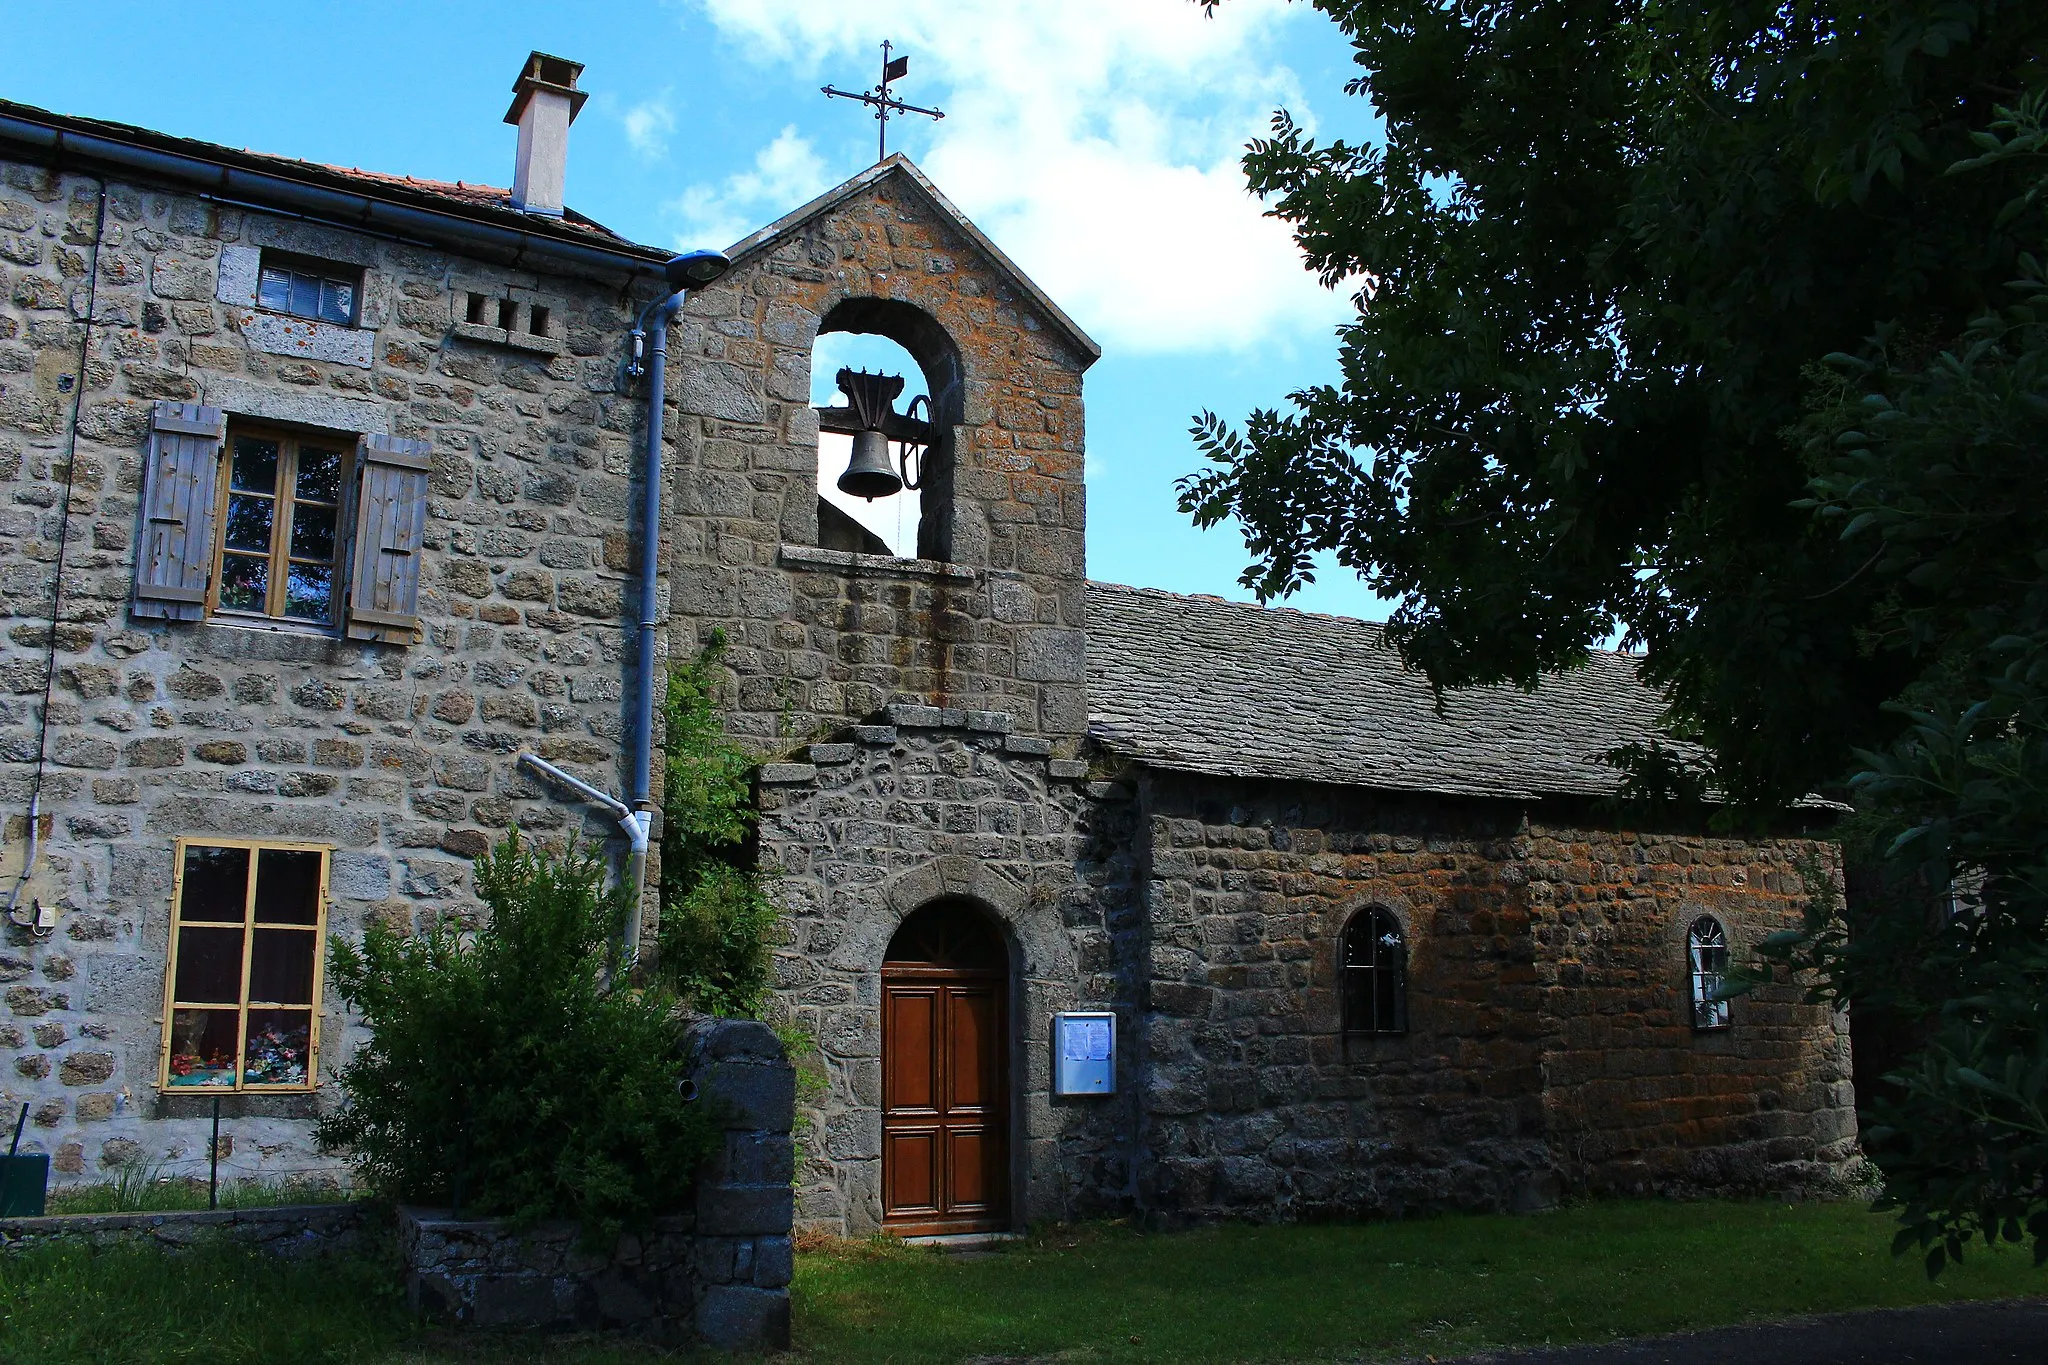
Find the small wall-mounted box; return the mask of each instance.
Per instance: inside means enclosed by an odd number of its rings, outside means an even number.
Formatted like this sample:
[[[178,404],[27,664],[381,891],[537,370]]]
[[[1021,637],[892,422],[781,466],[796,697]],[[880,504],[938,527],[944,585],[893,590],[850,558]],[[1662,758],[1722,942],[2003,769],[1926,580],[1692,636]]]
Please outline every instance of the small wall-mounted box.
[[[1112,1094],[1115,1090],[1116,1016],[1110,1012],[1064,1012],[1053,1015],[1054,1094],[1064,1096]]]

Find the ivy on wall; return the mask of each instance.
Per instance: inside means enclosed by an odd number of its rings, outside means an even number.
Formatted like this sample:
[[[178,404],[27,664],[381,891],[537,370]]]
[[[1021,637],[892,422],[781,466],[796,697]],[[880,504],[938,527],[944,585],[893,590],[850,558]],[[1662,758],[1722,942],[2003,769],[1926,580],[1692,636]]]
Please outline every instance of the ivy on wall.
[[[659,971],[685,1001],[704,1014],[758,1018],[773,984],[769,940],[778,914],[753,863],[751,835],[756,816],[752,801],[752,772],[758,760],[724,732],[716,707],[717,668],[726,643],[721,633],[693,658],[670,666],[664,710],[665,779],[661,843]]]

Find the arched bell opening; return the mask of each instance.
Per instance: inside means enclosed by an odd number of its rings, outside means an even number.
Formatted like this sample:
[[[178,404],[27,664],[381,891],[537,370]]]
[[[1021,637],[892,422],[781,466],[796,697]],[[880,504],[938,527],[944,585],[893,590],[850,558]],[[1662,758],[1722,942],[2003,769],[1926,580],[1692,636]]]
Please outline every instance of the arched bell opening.
[[[892,300],[860,298],[841,301],[823,317],[812,359],[812,399],[820,417],[819,544],[826,548],[941,560],[952,558],[953,431],[961,419],[962,379],[957,346],[932,317],[912,305]]]
[[[888,946],[882,970],[882,1201],[884,1226],[903,1235],[1002,1230],[1009,1226],[1011,1185],[1010,952],[1000,927],[981,907],[966,899],[948,898],[924,906],[905,919]]]

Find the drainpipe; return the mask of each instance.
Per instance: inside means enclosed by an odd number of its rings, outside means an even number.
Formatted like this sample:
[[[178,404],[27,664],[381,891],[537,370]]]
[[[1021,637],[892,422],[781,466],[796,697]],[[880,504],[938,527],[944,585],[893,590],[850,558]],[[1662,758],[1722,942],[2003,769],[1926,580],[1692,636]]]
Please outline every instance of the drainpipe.
[[[654,306],[650,338],[639,326],[631,333],[634,347],[633,372],[646,374],[648,413],[644,467],[646,482],[640,542],[640,612],[636,659],[636,709],[632,729],[631,801],[638,810],[651,811],[652,726],[655,671],[655,633],[658,623],[657,599],[661,536],[661,505],[664,476],[665,370],[667,334],[671,322],[687,300],[687,292],[678,290]],[[641,352],[644,343],[651,342],[651,353],[643,362]]]
[[[687,301],[689,289],[710,284],[730,269],[730,260],[718,252],[698,251],[675,256],[663,268],[671,293],[648,306],[629,334],[632,351],[626,375],[648,378],[648,417],[644,467],[645,487],[640,542],[642,564],[633,712],[629,718],[630,806],[529,753],[521,754],[519,763],[610,814],[629,839],[626,881],[631,889],[622,970],[630,972],[638,962],[647,853],[655,810],[651,795],[655,661],[662,513],[666,341],[669,325]],[[651,355],[647,354],[649,316],[652,320]]]
[[[557,787],[573,792],[612,817],[628,839],[628,854],[623,884],[629,888],[628,916],[624,934],[622,973],[628,973],[637,965],[642,921],[641,898],[644,890],[646,861],[650,838],[651,814],[646,811],[635,811],[613,797],[532,753],[520,754],[518,762]]]

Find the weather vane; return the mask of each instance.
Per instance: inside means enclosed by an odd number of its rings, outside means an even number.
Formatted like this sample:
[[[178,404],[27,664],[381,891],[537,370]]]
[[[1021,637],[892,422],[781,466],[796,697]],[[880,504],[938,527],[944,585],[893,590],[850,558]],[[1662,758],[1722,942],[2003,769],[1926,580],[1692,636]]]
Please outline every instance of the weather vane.
[[[887,123],[892,111],[899,113],[915,112],[941,120],[945,115],[941,110],[911,105],[892,98],[889,91],[890,83],[907,75],[908,55],[891,58],[891,43],[885,40],[881,45],[883,61],[881,79],[876,88],[868,92],[847,92],[828,85],[821,88],[824,95],[856,100],[874,107],[879,124],[878,137],[878,163],[886,158]]]

